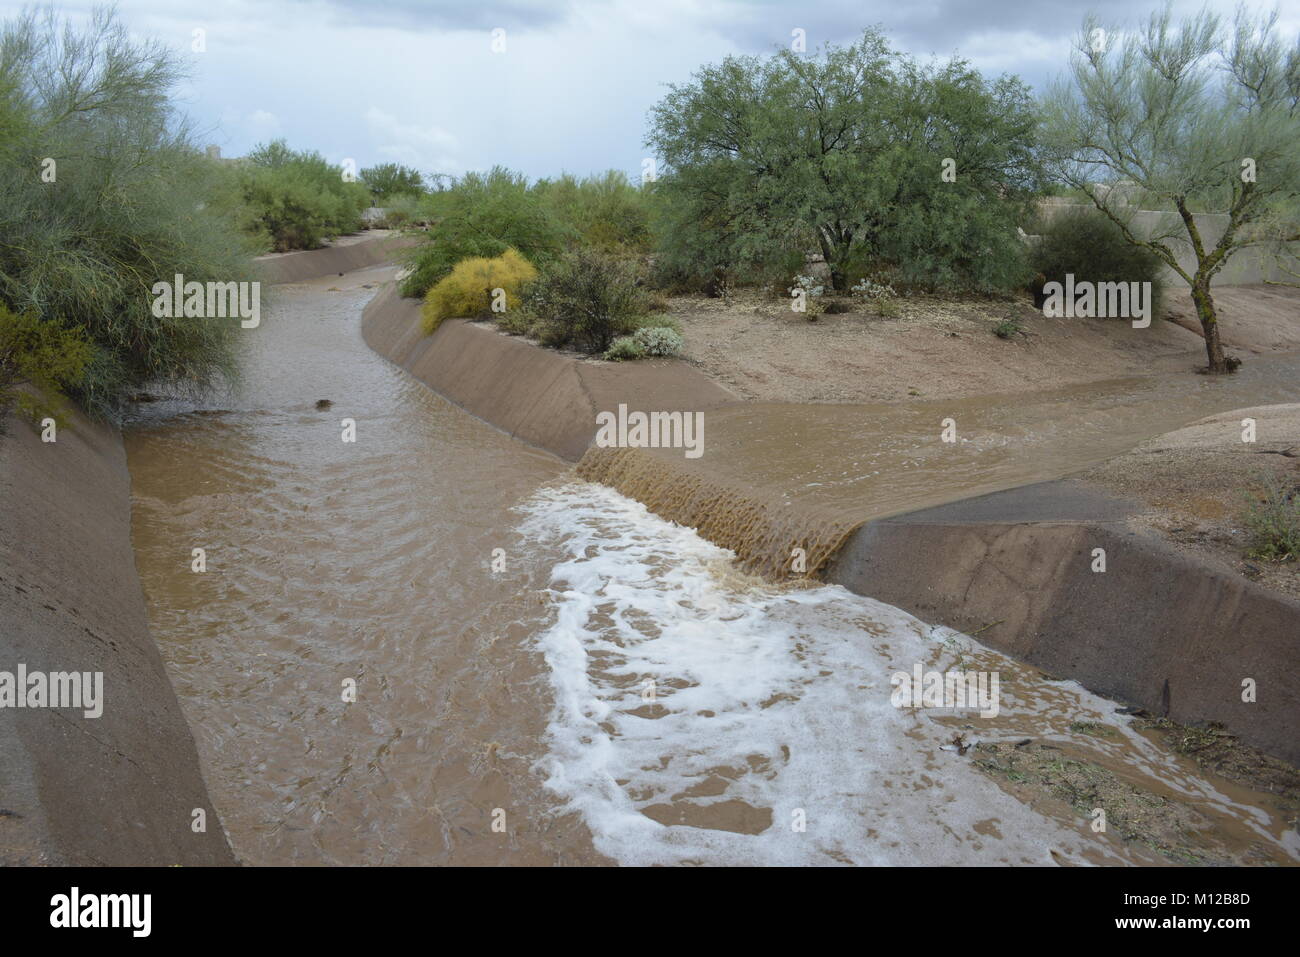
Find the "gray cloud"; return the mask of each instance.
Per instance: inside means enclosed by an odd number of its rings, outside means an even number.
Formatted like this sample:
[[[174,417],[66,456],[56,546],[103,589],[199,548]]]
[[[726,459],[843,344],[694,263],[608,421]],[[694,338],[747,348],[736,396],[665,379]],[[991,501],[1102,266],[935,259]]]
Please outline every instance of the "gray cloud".
[[[393,158],[432,171],[457,173],[502,162],[537,178],[564,170],[581,174],[611,168],[640,171],[647,110],[663,95],[665,84],[683,82],[699,67],[737,53],[761,53],[789,44],[792,28],[805,29],[810,47],[851,41],[867,26],[880,24],[896,46],[917,56],[962,54],[987,73],[1014,72],[1038,88],[1063,68],[1070,40],[1088,9],[1120,22],[1142,18],[1163,0],[1039,0],[1032,4],[999,0],[432,0],[119,0],[119,15],[133,32],[171,44],[194,67],[183,106],[229,155],[241,154],[266,137],[282,135],[297,147],[317,149],[336,162],[349,157],[364,165]],[[509,53],[493,55],[488,33],[498,26],[508,31]],[[190,33],[198,25],[207,29],[207,53],[190,54]],[[1293,0],[1283,10],[1283,26],[1293,35],[1300,26],[1300,11]],[[95,0],[60,0],[58,9],[83,16]],[[0,17],[20,12],[26,0],[0,0]],[[1194,13],[1202,0],[1174,0],[1177,13]],[[1237,0],[1210,0],[1213,8],[1230,17]]]

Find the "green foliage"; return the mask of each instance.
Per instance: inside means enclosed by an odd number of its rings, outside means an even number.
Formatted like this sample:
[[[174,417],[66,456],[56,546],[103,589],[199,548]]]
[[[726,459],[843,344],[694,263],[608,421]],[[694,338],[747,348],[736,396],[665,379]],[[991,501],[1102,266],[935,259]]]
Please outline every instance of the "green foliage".
[[[651,244],[651,192],[633,185],[622,172],[611,170],[601,175],[578,179],[567,173],[554,180],[541,180],[533,188],[544,209],[565,230],[567,245],[591,247],[607,252],[627,255],[649,251]]]
[[[1161,259],[1149,249],[1129,243],[1115,224],[1095,209],[1073,208],[1045,217],[1040,238],[1030,253],[1032,268],[1048,282],[1065,283],[1066,275],[1073,274],[1076,282],[1151,282],[1152,316],[1159,316],[1165,286]]]
[[[994,335],[1001,339],[1008,340],[1023,332],[1021,322],[1017,319],[1005,319],[994,326],[993,331]]]
[[[316,152],[291,150],[282,139],[256,148],[237,169],[237,200],[243,204],[244,226],[269,247],[277,251],[317,248],[328,238],[358,230],[361,226],[360,211],[369,205],[369,192],[360,182],[346,180],[342,169],[329,163]]]
[[[395,163],[387,163],[361,169],[359,178],[370,192],[374,205],[385,206],[397,196],[418,197],[424,193],[423,177],[417,170]]]
[[[560,254],[564,245],[563,230],[548,213],[523,176],[495,166],[488,174],[468,173],[445,190],[431,194],[429,199],[433,224],[427,233],[427,242],[413,250],[407,260],[411,271],[404,280],[401,289],[404,296],[423,296],[427,290],[449,273],[457,263],[466,258],[500,256],[508,248],[513,248],[535,265],[542,266]]]
[[[733,57],[698,72],[689,84],[677,86],[653,109],[650,139],[669,169],[657,184],[660,275],[711,275],[738,269],[760,274],[790,268],[792,256],[820,246],[837,290],[847,290],[849,260],[895,267],[906,281],[919,285],[988,289],[1007,287],[1025,279],[1022,252],[1015,239],[1015,224],[1038,179],[1034,137],[1036,121],[1028,88],[1012,77],[990,83],[960,60],[926,69],[892,51],[882,35],[871,29],[851,47],[829,46],[816,58],[783,51],[767,58]],[[944,159],[955,160],[955,181],[943,178]]]
[[[634,333],[646,321],[648,298],[630,262],[589,248],[567,254],[547,268],[527,292],[526,306],[540,321],[539,337],[544,343],[555,347],[573,345],[590,354],[605,353],[617,337]]]
[[[1246,555],[1257,559],[1275,561],[1292,561],[1300,559],[1300,488],[1292,487],[1279,478],[1269,476],[1264,479],[1262,492],[1257,500],[1248,504],[1244,517],[1244,523],[1251,540]]]
[[[0,300],[16,313],[33,313],[43,321],[82,329],[93,345],[93,357],[69,392],[96,415],[112,415],[129,395],[148,383],[195,390],[234,376],[237,321],[153,317],[153,284],[181,273],[190,282],[250,280],[249,247],[232,212],[219,201],[230,182],[193,144],[186,125],[173,111],[167,96],[181,75],[175,57],[159,43],[134,41],[110,11],[100,10],[81,31],[49,12],[25,14],[0,26],[0,222]]]
[[[61,423],[65,411],[64,390],[79,382],[93,356],[93,347],[82,330],[66,328],[54,322],[43,321],[33,312],[15,313],[0,303],[0,417],[4,416],[12,405],[16,404],[19,412],[35,423],[48,415]]]
[[[416,224],[424,220],[424,204],[421,197],[400,193],[391,197],[386,201],[384,217],[374,224],[380,228],[397,229]]]
[[[495,289],[504,290],[507,312],[518,305],[519,292],[528,283],[537,277],[537,270],[515,250],[509,248],[500,256],[492,258],[475,257],[460,261],[451,272],[431,288],[426,296],[422,312],[424,333],[432,334],[445,318],[460,317],[470,318],[490,313]]]
[[[530,185],[524,176],[497,166],[487,173],[468,173],[449,188],[430,194],[427,201],[433,226],[427,233],[428,242],[409,256],[411,270],[401,289],[405,296],[419,295],[448,273],[457,262],[472,256],[494,256],[511,246],[541,267],[555,260],[562,252],[585,248],[620,257],[635,257],[651,248],[652,192],[634,185],[618,170],[581,179],[568,175]]]
[[[1041,106],[1049,166],[1057,180],[1080,192],[1120,228],[1128,241],[1151,251],[1188,284],[1204,334],[1210,373],[1230,373],[1240,361],[1223,353],[1217,313],[1210,291],[1213,278],[1239,249],[1256,242],[1285,243],[1300,234],[1300,41],[1284,42],[1277,29],[1278,13],[1255,14],[1242,4],[1230,29],[1209,7],[1176,23],[1169,4],[1134,29],[1123,30],[1090,16],[1085,19],[1071,55],[1069,80],[1055,83]],[[1176,209],[1179,215],[1148,230],[1134,222],[1135,210]],[[1206,236],[1194,213],[1215,212],[1228,216],[1226,230]],[[1179,262],[1179,246],[1190,248],[1196,264]]]
[[[613,361],[628,361],[644,358],[647,354],[645,347],[636,339],[631,336],[621,336],[614,339],[605,353],[604,358]]]

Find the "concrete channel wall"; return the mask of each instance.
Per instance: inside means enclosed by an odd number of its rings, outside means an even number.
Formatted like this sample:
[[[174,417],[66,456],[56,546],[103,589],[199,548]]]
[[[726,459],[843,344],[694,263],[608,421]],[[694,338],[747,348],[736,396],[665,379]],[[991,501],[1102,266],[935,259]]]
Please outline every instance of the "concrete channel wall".
[[[206,791],[193,738],[149,630],[146,608],[131,546],[131,485],[120,433],[75,414],[49,443],[27,422],[9,416],[0,444],[0,476],[4,505],[0,510],[0,672],[102,672],[102,716],[87,718],[83,708],[0,708],[0,865],[222,865],[236,862]],[[192,827],[194,809],[204,810],[207,830],[197,834]]]

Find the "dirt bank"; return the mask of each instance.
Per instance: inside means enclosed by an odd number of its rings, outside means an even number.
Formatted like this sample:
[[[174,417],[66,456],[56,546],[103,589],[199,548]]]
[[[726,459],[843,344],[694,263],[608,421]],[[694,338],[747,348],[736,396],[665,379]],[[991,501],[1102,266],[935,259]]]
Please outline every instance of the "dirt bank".
[[[682,322],[686,341],[685,358],[710,378],[749,400],[800,402],[886,402],[1028,392],[1088,382],[1164,372],[1184,372],[1205,364],[1204,346],[1187,295],[1171,292],[1166,321],[1156,320],[1145,330],[1117,320],[1046,318],[1024,298],[959,299],[925,296],[898,299],[899,316],[886,319],[863,307],[844,314],[824,314],[814,323],[791,311],[788,302],[753,290],[741,290],[730,300],[680,296],[671,300],[672,314]],[[1300,350],[1300,290],[1269,286],[1216,288],[1225,345],[1242,357]],[[1018,323],[1021,331],[1004,340],[992,331],[1008,319]]]
[[[1253,540],[1246,520],[1250,509],[1269,485],[1295,494],[1300,491],[1300,403],[1240,409],[1210,417],[1143,443],[1133,450],[1074,476],[1085,484],[1140,502],[1140,509],[1126,519],[1129,528],[1154,532],[1181,552],[1295,598],[1300,598],[1300,562],[1272,562],[1263,557],[1249,557]],[[1243,441],[1243,419],[1255,419],[1255,442]]]
[[[50,444],[27,424],[10,417],[7,435],[0,436],[0,480],[5,504],[0,521],[0,671],[93,672],[103,673],[101,717],[87,718],[79,708],[0,708],[0,864],[97,865],[216,865],[236,863],[204,785],[193,740],[150,634],[130,538],[130,479],[119,432],[75,416]],[[192,830],[196,808],[206,813],[206,832]],[[177,562],[188,562],[189,545],[177,542]]]

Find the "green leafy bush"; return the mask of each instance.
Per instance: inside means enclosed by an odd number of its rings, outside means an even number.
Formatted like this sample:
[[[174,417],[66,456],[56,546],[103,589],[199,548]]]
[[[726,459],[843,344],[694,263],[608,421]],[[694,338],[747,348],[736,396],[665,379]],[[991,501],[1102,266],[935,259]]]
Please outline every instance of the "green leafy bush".
[[[327,239],[361,229],[360,211],[369,205],[370,195],[363,183],[345,180],[342,168],[329,164],[319,153],[292,151],[282,139],[255,149],[237,169],[239,200],[245,207],[245,226],[276,252],[317,248]]]
[[[426,234],[427,242],[411,251],[406,261],[411,270],[400,288],[404,296],[422,296],[464,259],[474,257],[497,257],[511,247],[539,267],[554,260],[564,248],[564,231],[543,206],[537,195],[530,191],[525,177],[497,166],[486,174],[468,173],[449,188],[429,195],[432,224]]]
[[[0,422],[12,406],[16,405],[19,413],[34,422],[49,416],[61,422],[66,411],[64,390],[79,382],[93,356],[93,347],[82,330],[66,328],[54,322],[43,321],[33,312],[16,314],[0,303]]]
[[[1261,493],[1256,501],[1249,503],[1245,512],[1244,521],[1250,540],[1247,552],[1249,557],[1272,561],[1300,561],[1300,490],[1275,477],[1269,476],[1264,481]]]
[[[626,260],[593,250],[584,249],[565,255],[543,271],[541,277],[529,288],[525,307],[546,323],[547,344],[556,346],[573,345],[590,354],[605,353],[617,337],[634,333],[642,324],[647,314],[647,294],[638,281],[634,266]]]
[[[0,245],[0,301],[17,313],[83,330],[93,345],[93,357],[68,392],[96,415],[113,416],[128,396],[150,383],[191,391],[231,379],[235,375],[238,321],[154,317],[152,285],[181,273],[190,282],[254,280],[249,255],[253,249],[224,198],[231,181],[224,167],[208,159],[192,142],[184,121],[175,114],[167,97],[180,75],[176,57],[160,44],[133,40],[111,11],[99,10],[84,29],[69,26],[51,11],[25,14],[0,26]]]
[[[614,361],[625,361],[643,358],[647,355],[645,348],[637,339],[631,336],[622,336],[614,339],[605,353],[605,358]]]
[[[373,202],[377,206],[387,206],[397,197],[420,197],[424,191],[423,177],[417,170],[395,163],[386,163],[362,169],[359,176],[360,180],[369,191]]]
[[[1033,248],[1030,257],[1033,270],[1040,274],[1043,282],[1065,283],[1067,274],[1072,274],[1077,282],[1150,282],[1152,293],[1152,316],[1159,316],[1165,285],[1162,275],[1163,266],[1155,253],[1127,242],[1118,227],[1098,210],[1075,208],[1052,214],[1039,227],[1041,237]]]
[[[1001,339],[1008,340],[1023,332],[1022,325],[1018,319],[1005,319],[994,326],[993,331],[994,335]]]
[[[563,229],[568,247],[589,247],[608,252],[627,255],[647,252],[651,246],[651,191],[633,185],[622,172],[612,170],[600,175],[579,179],[567,174],[553,180],[541,180],[532,189],[546,211]]]

